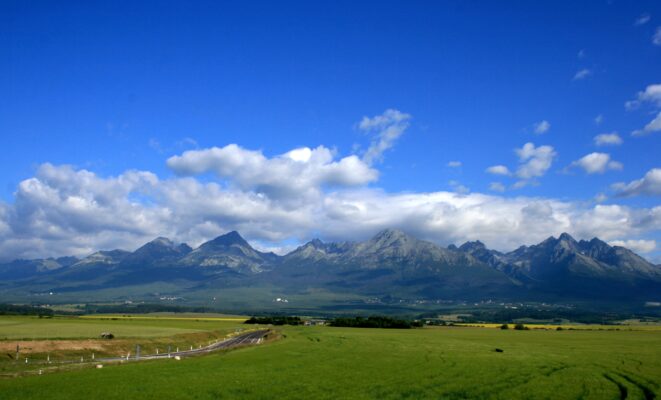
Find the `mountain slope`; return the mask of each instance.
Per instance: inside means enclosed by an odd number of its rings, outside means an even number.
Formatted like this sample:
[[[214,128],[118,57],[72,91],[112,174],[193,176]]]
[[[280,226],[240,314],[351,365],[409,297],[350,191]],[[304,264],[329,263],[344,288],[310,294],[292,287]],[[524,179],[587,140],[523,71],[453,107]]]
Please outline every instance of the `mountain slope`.
[[[653,295],[661,282],[661,269],[627,249],[616,246],[611,246],[596,238],[589,241],[577,241],[567,233],[563,233],[558,238],[550,237],[537,245],[523,246],[509,253],[501,254],[484,248],[476,250],[474,246],[459,247],[465,251],[477,256],[484,261],[488,261],[491,266],[524,283],[532,290],[559,295],[590,298],[598,297],[607,298],[629,298],[633,296],[644,296]]]
[[[471,298],[477,296],[490,296],[517,289],[515,283],[508,277],[494,270],[484,263],[467,254],[446,249],[429,242],[419,240],[396,230],[383,230],[368,241],[356,243],[324,243],[317,240],[307,243],[284,257],[280,266],[268,276],[282,284],[292,284],[300,286],[315,284],[334,290],[350,290],[354,292],[375,295],[383,295],[396,293],[400,295],[427,297],[442,297],[463,296]]]
[[[228,268],[241,273],[259,273],[265,270],[270,263],[275,263],[279,257],[272,253],[263,253],[254,249],[242,238],[238,232],[233,231],[216,238],[203,244],[189,253],[178,261],[179,265],[212,268]]]
[[[99,251],[82,259],[68,258],[14,261],[0,266],[1,286],[27,295],[49,291],[75,293],[110,289],[117,293],[140,293],[160,287],[186,295],[242,288],[270,288],[277,291],[312,293],[319,291],[354,296],[447,299],[569,300],[574,299],[627,302],[658,299],[661,294],[661,269],[626,248],[610,245],[598,239],[577,241],[567,234],[549,238],[536,245],[523,246],[506,254],[489,249],[480,241],[467,242],[458,247],[445,248],[389,228],[362,242],[325,243],[316,238],[284,256],[257,251],[236,232],[229,232],[192,249],[187,244],[177,244],[166,238],[157,238],[132,252],[120,250]]]

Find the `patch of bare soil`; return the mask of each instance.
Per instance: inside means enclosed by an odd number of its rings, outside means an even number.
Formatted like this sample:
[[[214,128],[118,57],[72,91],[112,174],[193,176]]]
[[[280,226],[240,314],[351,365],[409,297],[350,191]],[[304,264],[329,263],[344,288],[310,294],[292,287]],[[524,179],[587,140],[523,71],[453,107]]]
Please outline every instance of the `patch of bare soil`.
[[[5,352],[10,353],[16,351],[16,346],[19,345],[21,353],[41,353],[57,351],[97,350],[98,351],[105,349],[108,343],[107,341],[95,340],[35,340],[33,341],[0,341],[0,352]]]

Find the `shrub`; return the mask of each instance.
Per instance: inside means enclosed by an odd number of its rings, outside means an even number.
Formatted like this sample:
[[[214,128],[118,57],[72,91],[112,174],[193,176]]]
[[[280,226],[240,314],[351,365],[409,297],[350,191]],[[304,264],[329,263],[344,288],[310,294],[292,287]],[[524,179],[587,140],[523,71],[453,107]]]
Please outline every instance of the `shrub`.
[[[500,327],[500,329],[505,330],[509,329],[509,325],[507,324],[502,324]]]
[[[255,317],[254,316],[243,323],[248,324],[261,324],[284,325],[300,325],[304,322],[299,317],[285,316],[277,316]]]
[[[368,328],[378,328],[401,329],[409,329],[413,327],[422,327],[422,323],[419,321],[413,321],[397,319],[383,316],[371,316],[367,318],[359,317],[352,318],[346,317],[339,317],[330,321],[329,325],[335,327],[345,327]]]
[[[529,330],[529,328],[525,326],[525,325],[521,323],[517,323],[514,328],[516,330]]]

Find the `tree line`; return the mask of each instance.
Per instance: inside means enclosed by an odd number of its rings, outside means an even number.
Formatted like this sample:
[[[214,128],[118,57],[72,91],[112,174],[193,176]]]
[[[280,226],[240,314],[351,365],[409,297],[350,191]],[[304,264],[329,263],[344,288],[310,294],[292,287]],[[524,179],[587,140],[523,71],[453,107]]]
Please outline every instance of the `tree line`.
[[[420,321],[413,321],[381,316],[371,316],[367,318],[361,317],[339,317],[332,319],[329,323],[330,326],[339,327],[374,328],[399,329],[409,329],[415,327],[422,327],[423,323]]]
[[[283,325],[299,325],[304,324],[300,317],[292,316],[268,316],[258,317],[254,316],[243,323],[248,324],[260,324]]]
[[[0,305],[0,315],[36,315],[42,317],[44,316],[51,317],[54,315],[54,311],[48,308],[28,305],[1,304]]]

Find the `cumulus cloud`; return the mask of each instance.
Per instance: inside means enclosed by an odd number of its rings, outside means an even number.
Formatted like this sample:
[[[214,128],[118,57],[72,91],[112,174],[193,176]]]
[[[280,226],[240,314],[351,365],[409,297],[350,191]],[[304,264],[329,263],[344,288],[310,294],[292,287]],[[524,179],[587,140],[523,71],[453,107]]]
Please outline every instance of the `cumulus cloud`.
[[[214,153],[192,153],[195,157],[179,156],[173,168],[180,168],[184,175],[221,171],[218,177],[174,176],[165,180],[148,171],[127,171],[117,176],[103,177],[91,171],[64,165],[43,164],[34,176],[21,182],[11,203],[0,202],[0,259],[46,257],[72,254],[81,256],[99,249],[123,248],[131,251],[157,236],[166,236],[195,246],[227,231],[237,230],[261,248],[283,251],[292,244],[318,236],[325,240],[364,240],[383,228],[398,228],[425,239],[444,244],[480,239],[496,249],[510,250],[522,244],[531,244],[565,231],[580,238],[600,237],[605,240],[623,240],[633,237],[638,238],[661,229],[661,207],[637,208],[612,204],[591,206],[586,202],[520,196],[510,197],[463,192],[459,182],[454,183],[455,192],[390,193],[367,185],[372,180],[362,179],[363,184],[322,187],[325,178],[311,178],[326,174],[293,167],[289,163],[311,163],[316,156],[315,149],[298,149],[269,159],[261,153],[238,148],[229,154],[247,156],[248,160],[227,160],[225,153],[219,162]],[[254,167],[261,171],[264,163],[292,174],[289,179],[305,182],[313,189],[304,189],[301,182],[294,184],[304,193],[315,192],[303,201],[298,201],[300,194],[290,190],[261,191],[264,184],[260,175],[237,170],[233,162],[246,168]],[[325,157],[313,168],[318,169],[341,161]],[[202,167],[197,163],[197,155],[205,160]],[[493,191],[505,188],[494,184]],[[535,156],[526,154],[526,161]],[[540,148],[528,149],[533,153]]]
[[[594,137],[594,141],[595,145],[599,146],[618,145],[622,144],[623,141],[616,131],[611,133],[606,133],[600,134]]]
[[[453,168],[457,168],[462,166],[462,162],[460,161],[452,161],[448,162],[447,166]]]
[[[502,175],[507,176],[511,175],[511,173],[507,167],[503,165],[495,165],[487,168],[485,172],[496,175]]]
[[[588,154],[578,160],[574,161],[571,165],[571,167],[580,167],[588,174],[603,173],[609,170],[621,170],[623,167],[622,163],[611,160],[610,154],[604,153],[595,152]]]
[[[576,72],[573,78],[573,80],[580,80],[584,79],[588,77],[592,74],[591,70],[585,68]]]
[[[656,117],[643,128],[632,131],[632,136],[641,136],[649,134],[653,132],[661,131],[661,84],[651,84],[646,87],[644,91],[639,92],[634,100],[630,100],[624,103],[627,110],[633,110],[638,108],[645,103],[650,104],[657,109]]]
[[[628,110],[633,110],[638,108],[643,103],[650,103],[657,106],[657,107],[661,107],[661,84],[650,84],[643,91],[639,91],[635,99],[625,102],[625,108]]]
[[[269,158],[260,151],[244,149],[234,143],[221,148],[215,147],[207,149],[186,151],[182,155],[170,157],[166,164],[179,175],[192,176],[211,172],[221,178],[228,179],[230,183],[244,190],[252,190],[263,193],[275,198],[288,198],[297,197],[304,199],[318,194],[321,188],[328,186],[332,187],[359,186],[378,180],[378,171],[372,168],[364,161],[354,155],[335,160],[332,150],[322,146],[312,149],[305,147],[292,150],[284,154]]]
[[[384,152],[391,148],[395,142],[405,131],[409,126],[411,115],[401,112],[395,109],[388,109],[382,114],[370,118],[365,115],[358,125],[358,128],[364,132],[373,133],[374,136],[367,150],[363,156],[363,161],[369,165],[382,161]]]
[[[627,197],[641,195],[661,195],[661,168],[653,168],[646,173],[643,178],[626,183],[617,183],[611,186],[616,192],[618,196]]]
[[[519,159],[520,165],[516,171],[516,175],[523,180],[533,179],[534,178],[543,176],[551,166],[553,161],[557,154],[552,146],[545,145],[537,147],[532,143],[528,142],[521,149],[514,149]]]
[[[618,246],[625,247],[635,252],[644,253],[648,253],[652,251],[656,248],[656,240],[642,240],[615,240],[608,242],[612,246]]]
[[[655,118],[647,124],[641,129],[632,131],[632,136],[644,136],[649,134],[655,132],[661,131],[661,111],[659,111]]]
[[[533,130],[535,134],[543,134],[549,131],[551,126],[550,124],[547,120],[543,120],[534,124],[533,125]]]
[[[647,23],[651,20],[651,15],[648,13],[643,13],[645,14],[641,14],[634,22],[634,25],[637,26],[641,26]]]

